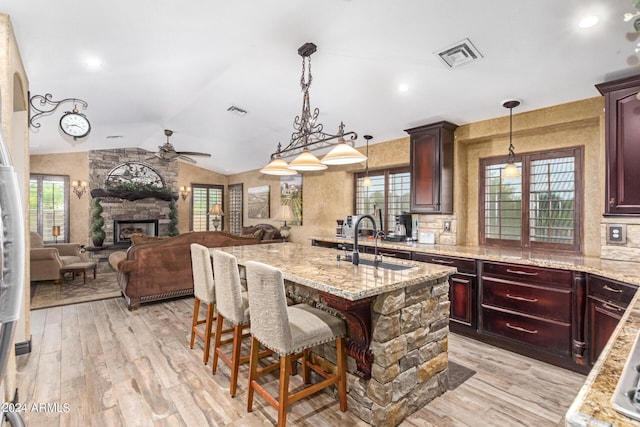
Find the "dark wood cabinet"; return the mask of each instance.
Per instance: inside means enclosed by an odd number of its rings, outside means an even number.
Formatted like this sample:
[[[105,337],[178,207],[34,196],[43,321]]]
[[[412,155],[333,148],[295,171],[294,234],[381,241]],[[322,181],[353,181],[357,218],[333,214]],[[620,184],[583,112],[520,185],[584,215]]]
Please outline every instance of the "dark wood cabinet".
[[[607,343],[631,300],[637,291],[637,287],[632,285],[593,275],[588,275],[587,280],[587,332],[590,364],[593,365]]]
[[[640,169],[638,165],[640,161],[640,101],[637,97],[640,87],[640,75],[635,76],[596,85],[597,89],[605,96],[606,181],[606,196],[604,212],[610,215],[633,215],[640,214],[640,191],[636,190],[640,187]]]
[[[512,349],[545,360],[544,353],[550,358],[562,358],[569,362],[572,358],[573,341],[574,303],[573,273],[570,271],[495,262],[482,262],[480,302],[480,333],[509,343]]]
[[[410,211],[417,213],[452,213],[453,203],[453,150],[454,132],[458,125],[444,121],[405,130],[410,136],[410,154],[411,190]]]
[[[450,322],[450,330],[457,332],[468,332],[476,330],[477,322],[476,305],[477,307],[477,284],[476,261],[472,259],[468,259],[452,257],[447,257],[432,255],[416,252],[413,260],[456,267],[458,272],[449,277]]]
[[[382,257],[387,257],[399,259],[410,260],[412,259],[412,251],[393,249],[378,247],[378,254],[384,256]],[[366,249],[366,253],[373,254],[375,253],[375,247],[368,246]]]

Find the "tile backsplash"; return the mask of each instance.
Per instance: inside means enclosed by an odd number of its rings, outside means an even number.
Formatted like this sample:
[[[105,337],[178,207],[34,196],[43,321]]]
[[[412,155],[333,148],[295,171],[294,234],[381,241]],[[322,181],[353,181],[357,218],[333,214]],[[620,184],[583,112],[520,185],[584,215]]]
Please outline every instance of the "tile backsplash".
[[[452,245],[457,245],[457,219],[455,214],[447,215],[427,215],[413,214],[413,222],[418,221],[418,229],[422,232],[433,232],[435,235],[435,244]],[[448,231],[445,231],[445,222],[449,223]]]

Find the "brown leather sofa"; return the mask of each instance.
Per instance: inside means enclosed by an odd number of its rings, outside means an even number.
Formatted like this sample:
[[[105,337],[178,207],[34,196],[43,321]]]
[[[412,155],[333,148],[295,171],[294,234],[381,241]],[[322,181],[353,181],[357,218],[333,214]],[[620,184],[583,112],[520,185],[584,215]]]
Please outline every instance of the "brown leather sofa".
[[[195,242],[208,247],[219,247],[266,243],[254,238],[237,236],[222,232],[209,231],[207,232],[191,232],[169,238],[145,238],[141,244],[134,239],[133,244],[126,252],[114,252],[109,258],[109,262],[118,272],[118,280],[129,309],[134,311],[142,303],[167,299],[177,297],[193,295],[193,284],[190,254],[190,245]]]
[[[279,229],[272,225],[263,223],[249,226],[244,226],[241,232],[241,236],[250,237],[254,237],[260,239],[264,243],[273,243],[282,242],[283,240]]]

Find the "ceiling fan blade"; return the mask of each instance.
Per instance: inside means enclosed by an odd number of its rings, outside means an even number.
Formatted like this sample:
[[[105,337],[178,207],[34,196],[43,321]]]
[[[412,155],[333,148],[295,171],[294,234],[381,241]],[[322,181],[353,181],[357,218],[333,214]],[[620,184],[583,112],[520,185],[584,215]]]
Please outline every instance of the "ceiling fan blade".
[[[193,164],[194,164],[198,163],[193,159],[187,156],[181,154],[176,157],[182,160],[186,161]]]
[[[211,157],[211,154],[207,153],[198,152],[180,151],[178,151],[177,154],[182,155],[196,156]]]

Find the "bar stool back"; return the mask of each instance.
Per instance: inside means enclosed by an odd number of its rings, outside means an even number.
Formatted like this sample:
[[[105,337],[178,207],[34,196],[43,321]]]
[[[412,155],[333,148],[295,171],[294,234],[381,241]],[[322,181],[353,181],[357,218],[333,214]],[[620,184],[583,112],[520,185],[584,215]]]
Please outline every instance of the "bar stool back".
[[[343,412],[347,410],[346,387],[346,360],[345,343],[346,327],[343,319],[305,304],[287,306],[283,278],[280,270],[268,265],[252,261],[248,261],[246,266],[252,336],[247,411],[252,412],[253,396],[255,390],[278,410],[278,426],[285,426],[289,405],[329,386],[337,384],[340,408]],[[258,350],[260,343],[280,355],[279,400],[275,399],[256,379],[273,370],[273,366],[258,369]],[[309,349],[314,346],[335,340],[337,350],[337,366],[335,374],[328,372],[309,361]],[[302,371],[304,384],[309,384],[309,368],[313,370],[324,378],[324,380],[294,393],[289,394],[289,379],[292,360],[302,357]]]
[[[190,346],[193,350],[196,335],[204,340],[204,348],[203,363],[208,364],[210,349],[210,344],[212,336],[212,326],[215,319],[215,303],[214,280],[211,258],[208,249],[204,246],[193,242],[190,247],[191,253],[192,272],[194,285],[194,297],[195,295]],[[205,318],[199,318],[200,304],[204,302],[207,306],[207,313]],[[199,325],[205,324],[204,331],[200,331]]]

